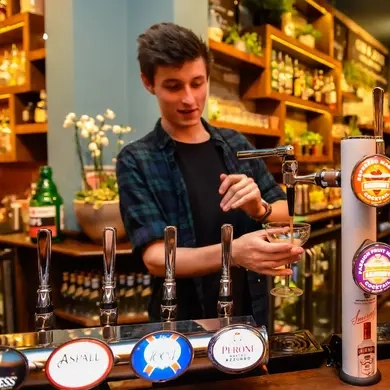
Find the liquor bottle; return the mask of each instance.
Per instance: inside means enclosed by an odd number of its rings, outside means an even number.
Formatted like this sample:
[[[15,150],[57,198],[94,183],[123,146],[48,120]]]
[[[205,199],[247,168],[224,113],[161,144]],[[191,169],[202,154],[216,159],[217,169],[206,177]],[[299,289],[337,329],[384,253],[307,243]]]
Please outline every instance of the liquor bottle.
[[[141,296],[141,302],[139,312],[142,314],[147,315],[148,313],[148,309],[150,298],[152,293],[151,286],[151,278],[149,274],[145,274],[144,276],[143,274],[143,288]]]
[[[83,293],[84,283],[84,275],[81,273],[77,275],[77,287],[74,294],[73,299],[73,311],[74,313],[78,313],[80,311],[81,303],[81,298]]]
[[[294,62],[294,70],[293,68],[294,76],[294,96],[299,97],[301,97],[302,92],[301,77],[301,72],[300,72],[298,59],[295,59]]]
[[[135,298],[136,312],[139,313],[140,311],[142,295],[143,287],[143,274],[141,273],[137,273],[136,275],[136,279]]]
[[[52,242],[58,242],[62,240],[64,225],[64,216],[63,201],[52,178],[52,169],[48,166],[42,166],[40,169],[40,175],[35,193],[31,198],[29,205],[29,220],[30,228],[29,232],[31,241],[36,244],[37,231],[41,228],[46,228],[52,231]]]
[[[22,114],[22,121],[25,123],[34,123],[34,106],[32,102],[28,102],[27,106],[23,109]]]
[[[317,80],[318,85],[315,94],[315,102],[318,103],[322,103],[323,97],[322,98],[323,94],[324,82],[323,70],[319,70],[318,73],[318,82]]]
[[[69,287],[66,294],[66,305],[65,309],[68,310],[70,310],[72,306],[73,300],[74,295],[77,287],[76,284],[76,274],[71,272],[70,277]]]
[[[133,276],[132,274],[127,276],[127,278],[126,282],[127,286],[126,291],[124,297],[124,311],[125,315],[135,315],[136,311],[135,286],[134,288],[134,274]]]
[[[278,79],[279,93],[285,93],[285,63],[283,59],[283,55],[280,51],[278,54]]]
[[[91,277],[89,276],[85,276],[84,279],[84,283],[82,293],[80,297],[79,303],[79,307],[77,311],[79,314],[84,315],[88,312],[88,307],[89,299],[91,292]]]
[[[290,56],[286,55],[285,58],[285,93],[289,95],[293,95],[293,69],[292,60]]]
[[[272,51],[271,70],[271,86],[272,90],[277,91],[279,90],[279,74],[277,58],[277,54],[275,50]]]
[[[67,299],[68,295],[67,294],[69,287],[69,272],[63,272],[62,277],[62,283],[60,293],[61,301],[61,305],[62,307],[66,307],[68,302]]]
[[[0,22],[3,22],[7,17],[7,13],[6,8],[7,10],[7,0],[0,0]]]
[[[371,322],[364,322],[363,325],[363,339],[362,343],[358,345],[357,353],[358,357],[358,377],[370,377],[376,373],[375,361],[376,363],[375,354],[376,354],[374,342],[371,339]]]
[[[46,91],[41,89],[40,94],[40,98],[41,100],[37,103],[34,114],[34,119],[36,123],[46,123],[47,121],[47,104],[46,99],[47,101]]]
[[[124,298],[126,290],[126,275],[124,274],[120,274],[119,277],[119,282],[117,298],[118,302],[119,313],[123,313],[125,311],[124,302]]]
[[[14,44],[12,44],[11,51],[11,62],[9,66],[9,71],[10,75],[9,86],[13,86],[17,85],[17,82],[20,64],[19,50],[17,46]]]
[[[88,308],[88,314],[93,317],[99,315],[100,300],[101,296],[100,287],[100,279],[97,277],[93,277],[91,283],[91,292],[89,297],[87,306]]]
[[[330,76],[329,81],[329,93],[328,101],[329,107],[333,110],[335,110],[337,105],[337,96],[336,89],[333,76]]]

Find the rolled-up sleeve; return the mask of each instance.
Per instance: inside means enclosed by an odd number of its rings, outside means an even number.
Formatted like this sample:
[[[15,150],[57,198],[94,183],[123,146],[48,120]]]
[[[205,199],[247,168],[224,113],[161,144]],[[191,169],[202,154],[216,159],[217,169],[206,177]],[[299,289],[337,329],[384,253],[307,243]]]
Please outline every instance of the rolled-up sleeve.
[[[132,245],[133,250],[141,250],[154,241],[163,239],[166,222],[157,206],[152,193],[149,189],[144,175],[132,153],[128,149],[123,149],[117,158],[116,171],[120,202],[120,209],[121,215],[127,234]]]

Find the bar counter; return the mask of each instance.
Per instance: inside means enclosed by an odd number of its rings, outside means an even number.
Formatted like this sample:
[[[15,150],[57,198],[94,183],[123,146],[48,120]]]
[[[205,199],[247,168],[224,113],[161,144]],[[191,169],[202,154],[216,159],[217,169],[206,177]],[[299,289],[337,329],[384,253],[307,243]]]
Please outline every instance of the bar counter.
[[[181,386],[169,386],[169,383],[159,387],[170,390],[198,390],[200,386],[204,390],[223,390],[227,389],[232,390],[279,390],[283,389],[294,390],[308,389],[317,390],[334,390],[350,388],[358,388],[347,384],[339,379],[337,371],[335,369],[324,366],[316,369],[292,372],[252,377],[211,382],[198,382],[193,384]],[[382,375],[382,379],[378,384],[368,387],[374,390],[388,390],[390,387],[390,360],[378,361],[378,368]],[[111,389],[119,390],[136,389],[144,389],[153,388],[152,384],[138,380],[133,381],[113,382],[109,384]]]

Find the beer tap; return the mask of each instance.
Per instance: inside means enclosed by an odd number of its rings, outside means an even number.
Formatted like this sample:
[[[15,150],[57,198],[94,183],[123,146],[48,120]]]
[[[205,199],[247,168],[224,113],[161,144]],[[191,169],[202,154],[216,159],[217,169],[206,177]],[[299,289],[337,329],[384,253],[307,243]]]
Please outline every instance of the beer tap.
[[[39,284],[37,292],[37,300],[35,314],[35,328],[37,332],[45,331],[53,329],[54,325],[54,314],[51,296],[50,275],[51,250],[52,240],[51,229],[39,229],[37,236],[37,254],[38,276]]]
[[[164,322],[170,322],[175,321],[177,313],[176,283],[175,278],[176,247],[177,245],[177,229],[173,226],[167,226],[164,231],[165,249],[165,279],[163,285],[163,292],[160,313],[161,311],[161,320]]]
[[[381,87],[376,87],[373,91],[373,97],[374,119],[374,126],[376,134],[375,136],[376,142],[376,153],[384,155],[385,153],[385,145],[383,137],[383,117],[384,95],[384,91]]]
[[[233,237],[233,226],[229,224],[224,224],[221,228],[222,261],[222,269],[220,282],[219,295],[217,306],[217,312],[219,318],[228,318],[232,316],[233,312],[232,282],[231,277],[230,271],[232,254],[231,252],[231,248]]]
[[[298,163],[294,155],[294,147],[290,145],[286,145],[273,148],[259,149],[237,152],[237,158],[240,160],[271,157],[276,156],[282,158],[282,169],[283,183],[286,187],[289,216],[294,216],[295,202],[295,185],[298,183],[314,184],[323,188],[332,187],[341,187],[341,170],[328,170],[324,169],[307,175],[298,176]]]
[[[103,231],[103,265],[104,269],[103,292],[100,310],[100,323],[102,327],[109,326],[117,326],[118,310],[115,294],[115,269],[116,247],[116,229],[113,227],[105,227]]]

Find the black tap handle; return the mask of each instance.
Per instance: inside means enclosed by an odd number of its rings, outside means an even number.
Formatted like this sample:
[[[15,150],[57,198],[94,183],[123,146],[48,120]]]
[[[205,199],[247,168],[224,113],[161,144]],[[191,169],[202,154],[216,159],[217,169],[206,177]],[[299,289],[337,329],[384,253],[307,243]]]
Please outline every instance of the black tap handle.
[[[52,234],[50,229],[39,229],[37,236],[37,253],[38,269],[39,287],[42,288],[48,287],[50,283],[49,279],[50,277],[50,264],[51,254],[52,238]]]

